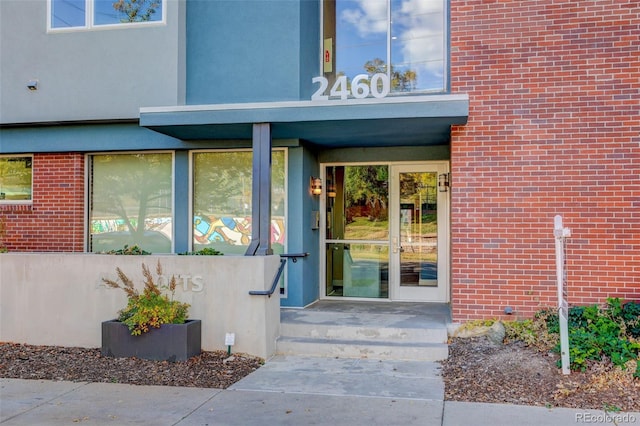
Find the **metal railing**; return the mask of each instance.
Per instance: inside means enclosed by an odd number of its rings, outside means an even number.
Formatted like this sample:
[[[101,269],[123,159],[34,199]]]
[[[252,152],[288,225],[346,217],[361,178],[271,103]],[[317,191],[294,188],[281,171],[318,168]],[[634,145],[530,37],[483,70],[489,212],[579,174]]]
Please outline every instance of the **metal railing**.
[[[309,256],[309,253],[293,253],[291,254],[280,254],[280,265],[276,274],[273,280],[271,288],[268,290],[255,290],[249,291],[249,295],[259,295],[271,297],[271,296],[275,291],[278,285],[281,276],[288,259],[291,259],[295,264],[299,258],[303,258]]]

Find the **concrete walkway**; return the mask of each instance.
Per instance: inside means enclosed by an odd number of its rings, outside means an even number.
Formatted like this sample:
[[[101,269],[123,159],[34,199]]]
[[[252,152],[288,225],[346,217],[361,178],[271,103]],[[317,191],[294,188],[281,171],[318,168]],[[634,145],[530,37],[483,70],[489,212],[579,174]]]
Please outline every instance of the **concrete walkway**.
[[[640,413],[612,413],[609,418],[603,411],[563,409],[495,404],[464,403],[444,401],[444,386],[437,363],[413,361],[382,361],[363,359],[313,358],[288,356],[272,358],[261,368],[226,390],[178,387],[138,386],[117,384],[8,379],[0,379],[0,425],[155,425],[261,425],[422,425],[477,425],[562,426],[585,423],[592,425],[612,424],[625,425],[640,425]]]

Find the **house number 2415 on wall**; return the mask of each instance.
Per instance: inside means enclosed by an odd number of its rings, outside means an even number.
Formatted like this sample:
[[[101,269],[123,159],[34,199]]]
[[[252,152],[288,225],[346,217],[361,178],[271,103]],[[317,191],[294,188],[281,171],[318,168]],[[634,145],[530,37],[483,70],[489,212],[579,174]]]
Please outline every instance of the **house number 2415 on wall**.
[[[327,78],[321,76],[312,78],[312,82],[321,84],[311,98],[313,100],[327,100],[330,98],[338,98],[343,100],[347,99],[350,95],[357,99],[362,99],[371,95],[376,98],[384,98],[389,94],[390,88],[390,83],[389,78],[386,74],[380,73],[376,73],[369,79],[369,74],[359,74],[354,77],[349,87],[346,76],[339,76],[331,88],[328,95],[325,94],[329,83]]]

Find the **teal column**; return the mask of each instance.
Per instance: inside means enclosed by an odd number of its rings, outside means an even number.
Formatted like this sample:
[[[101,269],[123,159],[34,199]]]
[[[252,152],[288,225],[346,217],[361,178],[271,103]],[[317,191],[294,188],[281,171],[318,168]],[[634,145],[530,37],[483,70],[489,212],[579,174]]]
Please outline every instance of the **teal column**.
[[[270,123],[257,123],[253,125],[253,141],[252,196],[252,240],[245,254],[247,256],[261,256],[273,254],[270,238],[271,226],[271,133]]]
[[[191,250],[190,246],[189,223],[192,220],[189,215],[189,151],[176,151],[174,159],[174,218],[173,227],[174,249],[175,253],[182,253]]]

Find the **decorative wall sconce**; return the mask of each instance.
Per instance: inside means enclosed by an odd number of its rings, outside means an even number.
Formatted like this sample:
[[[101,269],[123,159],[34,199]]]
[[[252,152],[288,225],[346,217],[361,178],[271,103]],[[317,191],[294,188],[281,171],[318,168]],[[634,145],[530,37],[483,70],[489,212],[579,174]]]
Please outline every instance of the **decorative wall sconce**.
[[[34,79],[27,81],[27,87],[30,91],[34,91],[38,90],[38,80]]]
[[[317,196],[322,194],[322,182],[321,178],[313,177],[314,176],[310,177],[310,191],[312,195],[316,195]]]
[[[440,192],[446,192],[448,191],[450,186],[449,177],[449,173],[443,173],[438,176],[438,187]]]

